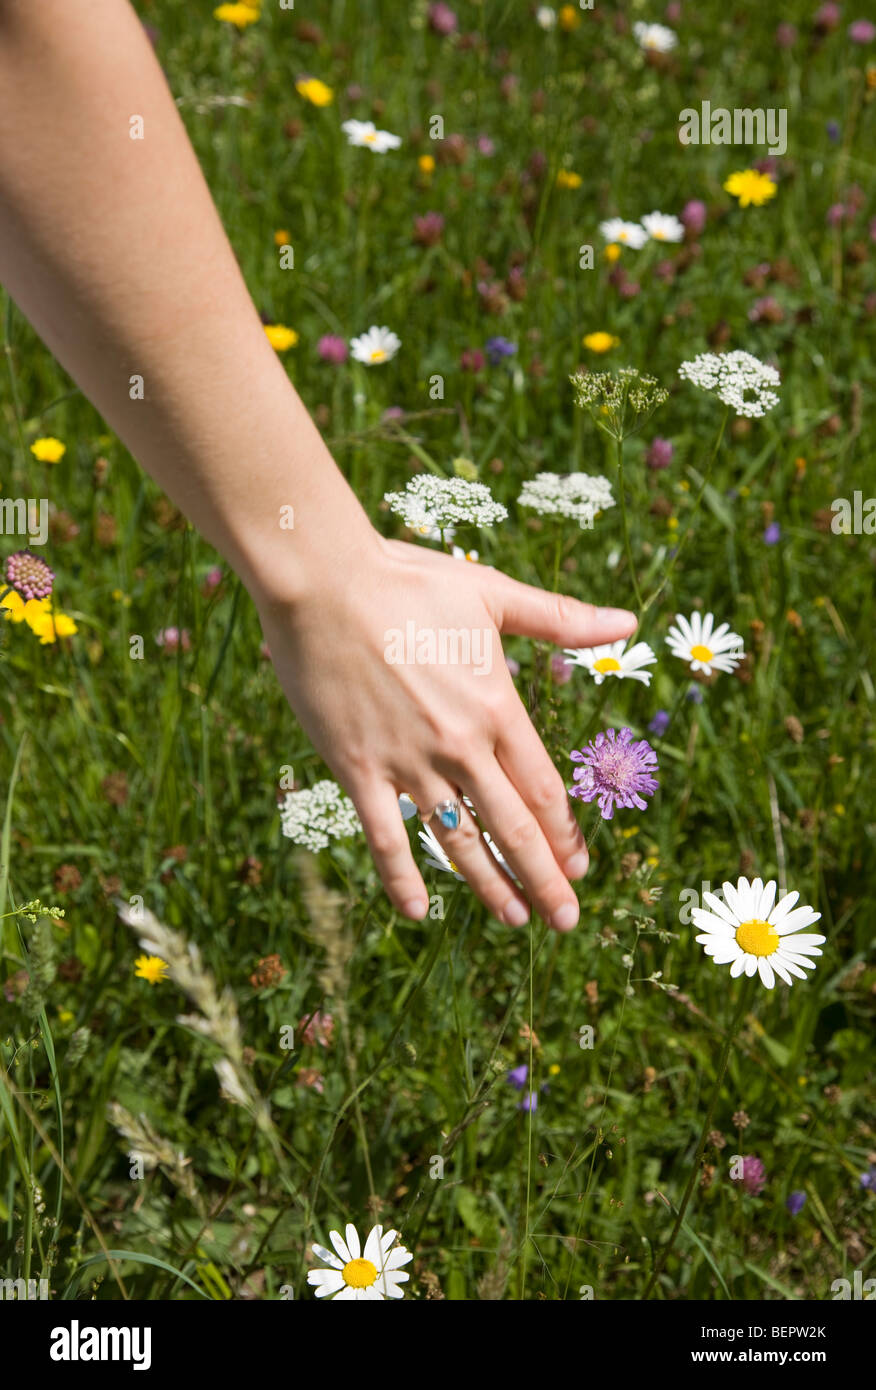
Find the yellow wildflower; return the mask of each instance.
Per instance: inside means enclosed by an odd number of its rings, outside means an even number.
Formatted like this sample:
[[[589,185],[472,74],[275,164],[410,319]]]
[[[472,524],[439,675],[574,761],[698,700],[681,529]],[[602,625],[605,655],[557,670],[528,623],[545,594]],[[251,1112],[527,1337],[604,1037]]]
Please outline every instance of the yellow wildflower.
[[[142,955],[135,961],[135,976],[147,980],[152,986],[163,982],[167,977],[168,965],[160,957]]]
[[[769,176],[753,169],[735,172],[728,177],[723,186],[725,190],[738,199],[740,207],[746,207],[750,205],[761,206],[775,195],[777,186]]]
[[[581,17],[577,8],[571,4],[564,4],[559,11],[558,18],[560,27],[566,32],[570,32],[577,28],[581,22]]]
[[[300,78],[296,83],[296,92],[317,107],[325,107],[332,103],[334,94],[332,89],[318,78]]]
[[[66,451],[66,446],[59,440],[53,437],[40,437],[30,447],[31,452],[37,460],[53,464],[59,462]]]
[[[604,331],[596,331],[585,336],[582,341],[584,346],[597,353],[602,354],[619,345],[619,338]]]
[[[571,189],[576,189],[581,187],[582,183],[582,179],[580,175],[572,171],[560,169],[557,174],[556,183],[558,188]]]
[[[280,324],[265,325],[265,332],[273,348],[278,352],[283,352],[296,345],[300,339],[297,331]]]
[[[0,608],[5,609],[5,618],[19,624],[24,620],[24,614],[25,602],[15,590],[10,590],[0,601]]]
[[[425,174],[431,174],[434,170],[436,166],[434,156],[426,154],[418,157],[418,166],[420,171]]]
[[[29,627],[40,639],[41,645],[54,643],[57,639],[71,636],[77,633],[78,629],[74,620],[68,615],[58,611],[52,612],[46,609],[30,616],[25,615]]]
[[[603,253],[606,260],[610,263],[614,263],[619,260],[621,253],[621,247],[616,243],[609,243],[605,248]]]
[[[257,21],[260,17],[260,11],[253,4],[241,3],[226,3],[218,6],[213,12],[213,17],[220,21],[230,23],[241,29]]]
[[[275,231],[274,236],[274,241],[277,246],[282,246],[290,243],[290,233],[284,229]]]

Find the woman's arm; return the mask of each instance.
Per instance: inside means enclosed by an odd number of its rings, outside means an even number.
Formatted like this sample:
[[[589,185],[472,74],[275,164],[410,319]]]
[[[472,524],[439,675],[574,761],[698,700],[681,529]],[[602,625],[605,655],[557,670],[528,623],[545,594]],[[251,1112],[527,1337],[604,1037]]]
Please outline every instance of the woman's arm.
[[[413,918],[425,916],[429,903],[395,801],[401,789],[426,808],[461,789],[469,794],[539,912],[560,930],[575,925],[579,908],[567,878],[586,872],[586,851],[561,780],[523,709],[501,657],[498,632],[517,632],[574,647],[612,640],[634,630],[632,613],[598,609],[516,583],[498,572],[380,538],[336,466],[265,336],[166,84],[141,25],[126,0],[94,0],[73,8],[64,0],[0,0],[0,278],[47,344],[132,453],[239,573],[257,605],[283,689],[316,747],[355,800],[383,880],[394,903]],[[384,633],[413,620],[419,628],[491,631],[498,658],[486,678],[463,666],[388,666]],[[445,844],[472,887],[502,921],[525,921],[525,900],[497,866],[469,817]],[[281,529],[282,508],[294,507],[294,530]],[[131,398],[132,376],[143,377],[145,399]],[[144,139],[131,139],[131,117],[142,117]]]

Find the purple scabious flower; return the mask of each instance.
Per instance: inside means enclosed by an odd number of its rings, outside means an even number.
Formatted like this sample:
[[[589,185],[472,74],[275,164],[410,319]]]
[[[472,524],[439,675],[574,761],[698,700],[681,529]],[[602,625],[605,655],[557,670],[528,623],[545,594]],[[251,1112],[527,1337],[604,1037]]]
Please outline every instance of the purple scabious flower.
[[[670,723],[670,715],[666,710],[658,709],[648,726],[649,731],[659,737],[663,736],[668,728]]]
[[[528,1065],[524,1063],[508,1072],[506,1079],[508,1083],[518,1090],[522,1090],[526,1083],[528,1072]]]
[[[11,554],[6,560],[6,577],[8,584],[17,590],[26,600],[47,598],[52,594],[54,573],[42,559],[25,550]]]
[[[763,535],[764,544],[771,545],[777,544],[781,538],[781,529],[779,523],[773,521],[765,529]]]
[[[805,1192],[797,1190],[792,1192],[786,1200],[786,1208],[793,1217],[799,1214],[806,1202],[806,1196]]]
[[[656,755],[647,740],[633,741],[633,731],[626,726],[617,733],[613,728],[599,733],[586,747],[584,751],[574,750],[570,756],[572,761],[584,764],[573,773],[575,784],[569,791],[570,796],[589,802],[597,800],[602,819],[612,820],[615,807],[647,809],[644,797],[652,795],[659,785],[652,773],[658,768]]]
[[[741,1183],[745,1190],[753,1195],[758,1195],[766,1184],[766,1176],[763,1162],[758,1157],[751,1155],[742,1157],[742,1172],[741,1177],[733,1177],[733,1181]]]
[[[871,21],[864,19],[860,19],[853,22],[848,29],[848,36],[851,41],[861,44],[866,44],[871,42],[876,36],[876,26]]]
[[[537,1109],[538,1103],[538,1095],[536,1091],[531,1090],[523,1098],[517,1108],[524,1111],[533,1111]]]
[[[488,339],[485,346],[490,364],[494,366],[500,365],[505,358],[513,356],[517,350],[516,344],[501,336],[496,336]]]

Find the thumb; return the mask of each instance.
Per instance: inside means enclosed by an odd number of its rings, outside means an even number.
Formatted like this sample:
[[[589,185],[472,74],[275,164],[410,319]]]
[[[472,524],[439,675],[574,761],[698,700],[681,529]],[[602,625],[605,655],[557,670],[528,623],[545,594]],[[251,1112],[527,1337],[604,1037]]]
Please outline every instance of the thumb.
[[[500,632],[526,636],[573,648],[600,645],[631,636],[637,626],[636,614],[625,609],[594,606],[567,596],[544,590],[519,582],[498,571],[491,571],[485,596]]]

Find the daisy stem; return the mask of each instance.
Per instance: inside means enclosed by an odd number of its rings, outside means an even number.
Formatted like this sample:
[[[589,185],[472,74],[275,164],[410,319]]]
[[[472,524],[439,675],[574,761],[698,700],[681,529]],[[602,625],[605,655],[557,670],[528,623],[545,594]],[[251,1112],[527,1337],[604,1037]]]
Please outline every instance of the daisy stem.
[[[716,440],[703,474],[692,512],[684,531],[679,539],[676,549],[657,587],[645,603],[641,613],[643,617],[660,596],[667,584],[696,521],[704,494],[710,480],[714,464],[723,439],[729,412],[729,405],[724,411]]]
[[[643,601],[637,578],[633,558],[629,530],[626,500],[623,458],[623,436],[619,434],[616,438],[616,446],[623,535],[626,557],[637,604],[640,611],[644,612]]]
[[[748,982],[743,980],[737,1008],[725,1036],[717,1068],[717,1074],[686,1186],[669,1239],[655,1264],[642,1296],[643,1300],[648,1298],[663,1270],[677,1238],[700,1171],[701,1162],[711,1128],[715,1108],[726,1071],[733,1043],[748,1005],[749,991],[746,987]]]

